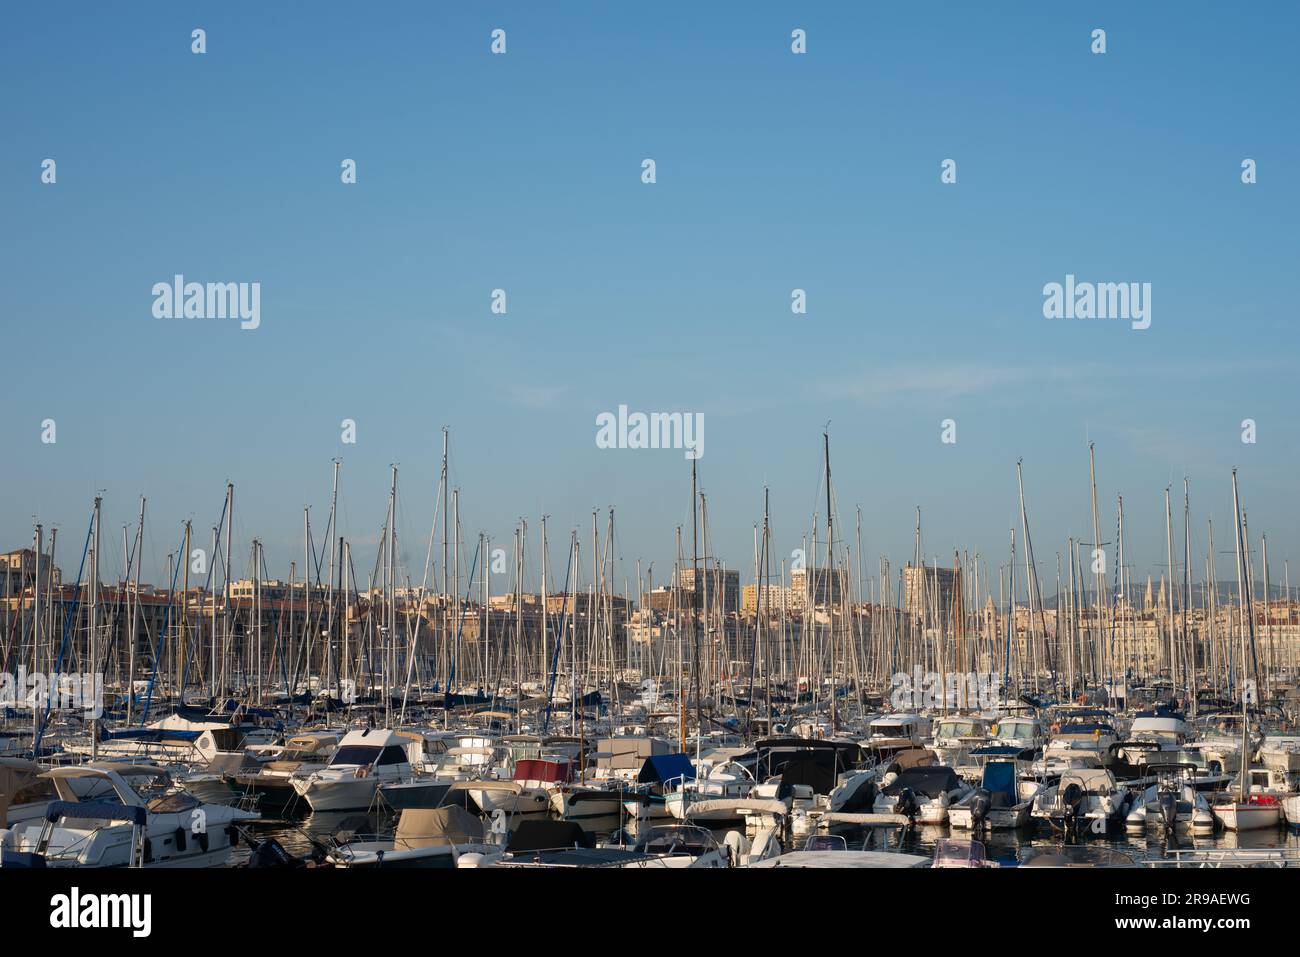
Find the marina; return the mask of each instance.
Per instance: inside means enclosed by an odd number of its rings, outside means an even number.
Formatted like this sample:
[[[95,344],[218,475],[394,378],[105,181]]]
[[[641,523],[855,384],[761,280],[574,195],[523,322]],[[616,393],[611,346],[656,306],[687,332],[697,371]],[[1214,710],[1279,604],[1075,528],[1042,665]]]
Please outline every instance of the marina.
[[[11,945],[206,948],[586,947],[826,946],[1069,949],[1115,934],[1123,951],[1293,941],[1300,848],[1300,593],[1288,565],[1300,533],[1294,303],[1299,7],[1172,4],[997,4],[470,2],[70,3],[3,9],[4,406],[0,434],[0,928]]]
[[[419,587],[397,563],[398,468],[391,469],[386,525],[362,589],[350,540],[335,532],[341,463],[333,463],[330,509],[321,539],[304,511],[302,568],[270,580],[257,538],[247,545],[252,578],[235,579],[234,485],[227,486],[203,584],[185,584],[175,560],[166,589],[141,585],[138,556],[148,509],[141,499],[134,539],[123,528],[123,575],[105,582],[102,499],[95,498],[74,584],[66,582],[38,523],[31,546],[5,555],[5,678],[33,689],[8,699],[3,722],[1,867],[683,867],[812,866],[894,866],[912,859],[951,868],[957,849],[983,867],[1043,866],[1071,848],[1073,867],[1296,866],[1300,861],[1300,734],[1297,729],[1300,605],[1257,579],[1234,471],[1235,575],[1193,583],[1194,553],[1167,557],[1184,578],[1136,587],[1121,558],[1109,583],[1071,564],[1067,591],[1045,601],[1033,554],[1021,463],[1015,469],[1021,512],[996,589],[980,563],[956,553],[949,568],[924,559],[918,512],[915,556],[894,576],[884,555],[871,587],[863,574],[860,509],[849,540],[837,521],[829,433],[823,437],[822,514],[811,516],[809,565],[778,592],[771,577],[770,498],[766,493],[744,602],[737,573],[699,553],[711,530],[691,462],[692,518],[677,531],[678,562],[667,587],[615,591],[615,512],[594,513],[586,541],[573,529],[557,566],[544,517],[533,543],[526,520],[515,531],[505,593],[490,589],[484,536],[468,541],[459,521],[461,490],[446,487],[450,435],[443,433],[443,468]],[[41,689],[26,676],[70,671],[96,678]],[[177,552],[191,555],[192,525],[185,522]],[[1184,498],[1184,548],[1191,547],[1190,500]],[[1017,531],[1023,542],[1023,577],[1017,579]],[[1122,498],[1116,551],[1124,550]]]

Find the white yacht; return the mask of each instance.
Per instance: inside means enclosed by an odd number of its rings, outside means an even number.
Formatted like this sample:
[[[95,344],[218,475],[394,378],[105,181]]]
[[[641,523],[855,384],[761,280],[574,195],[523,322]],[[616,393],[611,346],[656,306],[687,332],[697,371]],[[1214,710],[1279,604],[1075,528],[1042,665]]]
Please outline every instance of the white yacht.
[[[293,778],[293,785],[298,794],[306,800],[314,811],[366,810],[374,802],[379,785],[410,780],[412,768],[406,746],[408,739],[390,729],[351,731],[342,738],[328,765],[303,777]]]
[[[222,805],[205,804],[184,790],[169,790],[149,799],[127,783],[125,772],[136,779],[151,771],[155,785],[165,788],[169,782],[164,769],[136,766],[115,770],[104,767],[77,766],[53,769],[42,776],[53,781],[59,799],[48,804],[43,820],[29,821],[10,832],[0,831],[0,842],[18,852],[40,855],[50,867],[212,867],[225,865],[238,841],[237,823],[257,819],[259,814]],[[100,784],[95,798],[82,799],[87,782]]]

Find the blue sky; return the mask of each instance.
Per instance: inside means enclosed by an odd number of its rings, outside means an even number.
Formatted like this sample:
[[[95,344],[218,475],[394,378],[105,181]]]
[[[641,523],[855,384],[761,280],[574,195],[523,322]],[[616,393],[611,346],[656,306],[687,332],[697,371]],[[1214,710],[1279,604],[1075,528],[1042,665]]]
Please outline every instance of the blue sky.
[[[1017,515],[1015,461],[1023,456],[1035,551],[1048,578],[1068,535],[1091,540],[1087,441],[1096,441],[1103,530],[1114,530],[1116,494],[1124,494],[1130,558],[1140,578],[1164,561],[1163,488],[1190,475],[1196,549],[1214,517],[1218,550],[1231,548],[1230,468],[1238,466],[1253,537],[1268,533],[1275,579],[1296,540],[1296,242],[1295,5],[1265,3],[1246,14],[1222,4],[715,4],[238,3],[8,6],[3,16],[0,176],[5,476],[0,533],[5,548],[29,542],[33,517],[63,527],[59,558],[72,575],[93,494],[104,489],[107,566],[144,493],[150,500],[145,572],[163,567],[186,517],[205,530],[217,521],[227,478],[237,485],[236,549],[260,535],[276,576],[299,554],[302,505],[324,533],[332,456],[343,457],[341,523],[368,569],[386,507],[389,462],[400,462],[402,551],[418,580],[437,482],[441,426],[448,425],[466,535],[507,540],[519,516],[529,518],[531,543],[545,512],[557,560],[570,528],[589,529],[591,508],[616,508],[620,580],[643,558],[662,582],[674,554],[673,527],[690,521],[689,464],[679,451],[596,449],[595,415],[617,409],[703,412],[707,439],[700,470],[717,553],[747,570],[765,484],[771,487],[776,553],[789,555],[819,506],[821,431],[828,420],[841,524],[861,505],[869,569],[882,551],[899,564],[911,555],[914,507],[922,507],[927,555],[978,550],[995,574]],[[153,319],[151,287],[179,272],[194,281],[260,281],[262,326]],[[1082,280],[1152,283],[1152,326],[1044,320],[1042,287],[1070,273]],[[808,315],[790,314],[791,289],[807,289]],[[507,30],[507,55],[490,55],[489,32]],[[357,445],[339,444],[342,419],[357,420]],[[491,289],[507,290],[508,314],[489,312]],[[358,161],[358,184],[340,184],[342,159]],[[807,30],[808,54],[790,53],[793,28]],[[1242,159],[1258,162],[1258,184],[1241,184]],[[193,28],[207,30],[207,54],[189,52]],[[939,442],[944,418],[957,420],[957,444]],[[1241,443],[1242,419],[1257,420],[1258,443]],[[957,184],[939,183],[945,158],[957,160]],[[57,184],[40,183],[44,158],[57,160]],[[57,444],[40,443],[43,419],[57,421]],[[1107,53],[1089,52],[1095,27],[1107,30]],[[640,182],[645,157],[657,161],[657,184]]]

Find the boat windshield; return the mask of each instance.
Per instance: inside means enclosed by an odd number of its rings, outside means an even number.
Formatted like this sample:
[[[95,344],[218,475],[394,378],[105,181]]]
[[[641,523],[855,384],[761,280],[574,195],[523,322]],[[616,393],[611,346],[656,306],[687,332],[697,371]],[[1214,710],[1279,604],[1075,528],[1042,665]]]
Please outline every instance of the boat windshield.
[[[716,842],[710,833],[702,828],[685,826],[666,826],[653,828],[635,847],[638,852],[649,854],[698,856],[716,848]]]
[[[378,746],[357,745],[350,745],[338,748],[330,762],[331,766],[348,765],[372,765],[382,750]]]

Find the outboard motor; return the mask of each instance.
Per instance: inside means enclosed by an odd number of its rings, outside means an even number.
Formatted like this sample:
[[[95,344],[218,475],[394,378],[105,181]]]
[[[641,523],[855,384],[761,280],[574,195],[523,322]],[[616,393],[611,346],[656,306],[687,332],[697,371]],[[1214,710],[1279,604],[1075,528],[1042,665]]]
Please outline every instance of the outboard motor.
[[[1166,831],[1173,831],[1176,825],[1177,805],[1177,794],[1172,790],[1167,789],[1161,791],[1158,796],[1158,802],[1162,821]]]
[[[1160,790],[1157,799],[1165,836],[1167,840],[1176,844],[1177,798],[1177,792],[1171,789]]]
[[[975,793],[971,801],[971,812],[972,830],[981,828],[991,807],[991,793],[986,789],[981,787]]]
[[[1076,831],[1079,813],[1083,805],[1084,795],[1083,789],[1076,783],[1070,783],[1061,795],[1061,799],[1064,811],[1065,824],[1068,831]]]
[[[910,818],[914,818],[919,812],[919,803],[914,794],[910,788],[903,788],[897,796],[894,806],[894,813],[901,814]]]
[[[287,852],[279,842],[274,839],[269,839],[252,844],[252,848],[247,865],[250,869],[263,869],[267,868],[280,869],[294,869],[304,867],[304,862]]]

